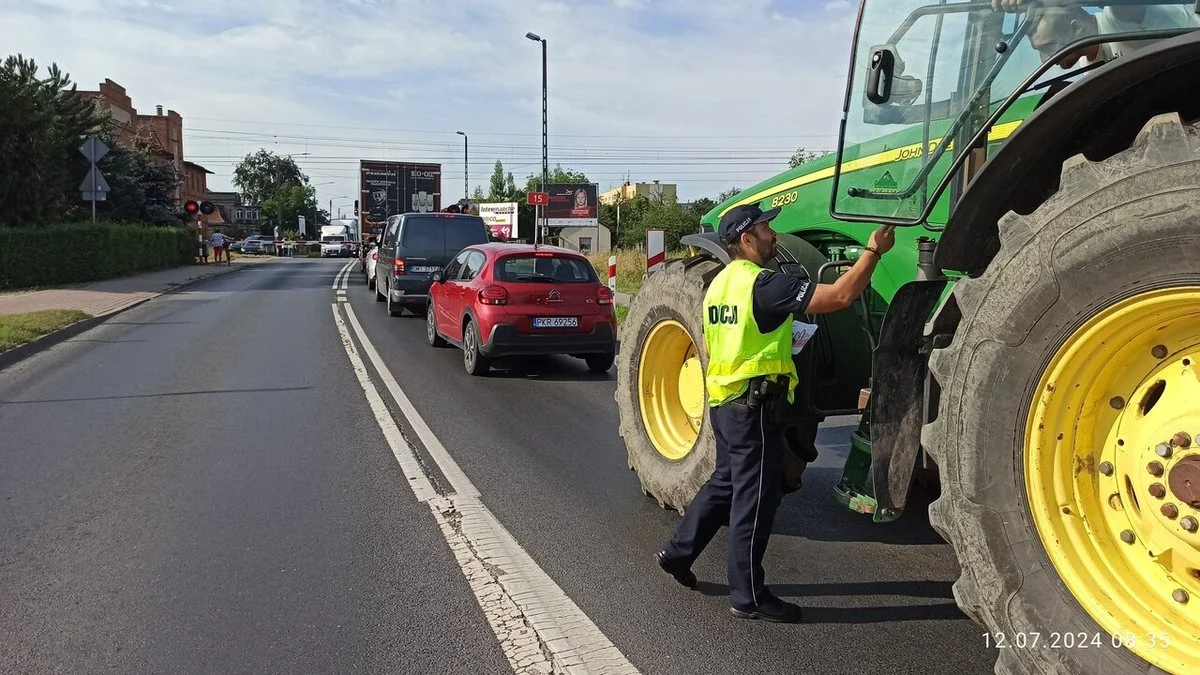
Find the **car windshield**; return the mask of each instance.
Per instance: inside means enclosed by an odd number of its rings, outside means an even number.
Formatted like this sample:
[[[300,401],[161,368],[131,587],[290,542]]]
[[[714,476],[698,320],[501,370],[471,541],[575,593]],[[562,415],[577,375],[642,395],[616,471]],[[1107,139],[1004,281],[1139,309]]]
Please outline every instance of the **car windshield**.
[[[598,281],[595,270],[588,261],[574,257],[562,256],[548,256],[532,254],[520,254],[504,257],[497,262],[495,269],[495,278],[500,281],[523,283],[594,283]]]

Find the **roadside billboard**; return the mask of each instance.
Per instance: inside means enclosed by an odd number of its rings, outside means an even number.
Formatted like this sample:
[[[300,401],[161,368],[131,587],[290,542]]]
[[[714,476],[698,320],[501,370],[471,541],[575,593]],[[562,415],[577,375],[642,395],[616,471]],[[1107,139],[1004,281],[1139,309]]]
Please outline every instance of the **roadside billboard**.
[[[504,203],[481,203],[477,205],[478,213],[496,237],[503,239],[518,238],[518,202],[506,202]]]
[[[598,185],[593,184],[547,184],[546,191],[549,195],[549,204],[546,208],[547,227],[598,227]]]
[[[421,163],[360,160],[360,208],[361,234],[368,235],[381,235],[388,216],[411,212],[430,212],[440,210],[441,165],[434,163]]]

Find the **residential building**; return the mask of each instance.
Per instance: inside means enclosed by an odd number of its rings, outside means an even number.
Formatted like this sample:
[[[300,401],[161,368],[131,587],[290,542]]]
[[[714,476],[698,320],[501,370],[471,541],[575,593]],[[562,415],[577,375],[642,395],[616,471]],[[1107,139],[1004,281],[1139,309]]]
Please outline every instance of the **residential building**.
[[[643,196],[649,199],[653,199],[660,196],[668,201],[677,199],[677,184],[661,183],[658,179],[648,183],[633,183],[625,182],[619,187],[600,193],[597,197],[601,204],[611,205],[616,203],[619,199],[623,202],[628,202],[639,196]]]
[[[612,249],[611,233],[608,228],[602,225],[594,227],[562,227],[558,239],[558,245],[576,250],[586,255],[596,253],[607,253]]]
[[[107,78],[96,91],[77,91],[78,95],[92,99],[103,110],[107,111],[116,124],[117,142],[122,145],[144,149],[158,162],[173,169],[180,180],[174,195],[180,205],[190,199],[201,201],[207,196],[207,176],[213,172],[184,158],[182,116],[174,110],[164,111],[164,107],[158,104],[154,115],[139,114],[124,87]]]
[[[214,215],[220,214],[223,221],[229,225],[242,229],[249,233],[259,233],[261,223],[259,206],[245,204],[238,192],[207,192],[207,201],[212,202],[217,209]]]

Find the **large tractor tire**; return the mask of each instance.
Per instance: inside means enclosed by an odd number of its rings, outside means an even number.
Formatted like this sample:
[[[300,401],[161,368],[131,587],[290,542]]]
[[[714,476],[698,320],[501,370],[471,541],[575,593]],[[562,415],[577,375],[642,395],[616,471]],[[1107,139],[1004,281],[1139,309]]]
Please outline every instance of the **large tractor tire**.
[[[723,265],[713,259],[697,258],[686,261],[673,259],[646,280],[621,328],[621,347],[617,361],[616,401],[620,418],[620,433],[627,447],[629,467],[637,472],[644,493],[656,499],[662,507],[682,512],[715,467],[715,440],[705,405],[703,375],[707,360],[703,339],[702,308],[705,291]]]
[[[923,443],[941,467],[942,495],[930,508],[931,524],[953,545],[963,570],[953,590],[961,609],[987,627],[987,644],[997,648],[999,673],[1200,673],[1200,454],[1195,437],[1200,435],[1200,124],[1183,124],[1176,114],[1151,118],[1127,150],[1097,163],[1078,155],[1064,164],[1059,191],[1030,215],[1008,214],[1000,224],[1001,248],[983,276],[958,282],[952,294],[963,315],[951,345],[932,354],[929,368],[941,389],[938,417],[923,430]]]

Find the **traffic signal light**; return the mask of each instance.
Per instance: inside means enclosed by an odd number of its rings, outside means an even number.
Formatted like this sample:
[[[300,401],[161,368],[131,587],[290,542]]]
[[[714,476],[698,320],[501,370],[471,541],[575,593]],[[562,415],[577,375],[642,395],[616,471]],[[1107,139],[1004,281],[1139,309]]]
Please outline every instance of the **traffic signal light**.
[[[354,200],[354,213],[355,217],[360,215],[359,210],[359,200]]]
[[[205,215],[210,215],[216,210],[214,205],[211,202],[207,201],[198,202],[194,200],[187,200],[184,205],[185,212],[190,216],[194,216],[198,213],[201,213]]]

